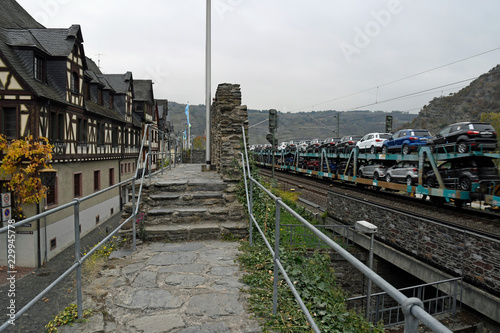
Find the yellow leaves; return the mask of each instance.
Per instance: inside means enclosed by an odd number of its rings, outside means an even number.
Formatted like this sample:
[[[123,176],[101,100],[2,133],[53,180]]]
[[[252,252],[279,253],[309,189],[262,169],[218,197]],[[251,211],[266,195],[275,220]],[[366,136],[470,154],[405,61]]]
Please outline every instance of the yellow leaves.
[[[0,166],[0,178],[5,179],[10,178],[8,187],[14,194],[16,199],[23,203],[37,203],[46,196],[47,188],[41,184],[38,171],[51,166],[47,163],[51,160],[53,146],[49,144],[47,138],[41,137],[36,140],[31,136],[24,139],[7,141],[4,136],[0,135],[0,148],[5,153]]]

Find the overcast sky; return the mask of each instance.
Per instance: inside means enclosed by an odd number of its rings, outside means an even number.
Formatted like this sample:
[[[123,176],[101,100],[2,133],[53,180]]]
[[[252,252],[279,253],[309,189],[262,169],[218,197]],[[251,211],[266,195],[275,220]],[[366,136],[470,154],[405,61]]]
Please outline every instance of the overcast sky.
[[[479,76],[500,63],[500,1],[496,0],[307,0],[212,0],[212,97],[219,83],[241,83],[243,103],[252,109],[277,109],[284,112],[355,109],[416,112],[434,97],[455,92],[470,82],[454,83]],[[205,0],[17,0],[21,5],[42,24],[49,28],[61,28],[81,24],[86,55],[100,64],[102,71],[107,74],[131,71],[135,79],[151,79],[155,82],[154,89],[155,98],[190,104],[205,104]],[[429,70],[453,63],[435,70]]]

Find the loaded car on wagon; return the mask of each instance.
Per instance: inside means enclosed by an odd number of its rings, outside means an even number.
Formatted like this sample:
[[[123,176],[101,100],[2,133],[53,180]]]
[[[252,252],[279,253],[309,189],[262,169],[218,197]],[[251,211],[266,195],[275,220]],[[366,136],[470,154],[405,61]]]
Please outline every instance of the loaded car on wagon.
[[[464,191],[472,191],[472,185],[476,183],[487,182],[494,184],[500,184],[500,179],[498,175],[498,170],[492,158],[481,156],[469,156],[446,161],[438,166],[438,170],[445,186],[445,187],[458,189]],[[425,176],[427,186],[431,188],[439,186],[434,170],[430,170]]]
[[[367,134],[356,143],[356,145],[359,149],[360,152],[368,152],[372,154],[376,154],[378,152],[382,150],[382,146],[384,141],[392,135],[389,133],[379,133],[371,133]]]
[[[403,129],[396,132],[383,142],[382,152],[383,154],[392,153],[401,153],[405,155],[409,154],[413,151],[417,151],[420,146],[426,145],[428,139],[431,135],[429,131],[425,129]]]
[[[440,152],[438,151],[451,152],[466,153],[472,150],[485,150],[496,151],[497,147],[497,133],[492,124],[480,122],[460,122],[445,127],[434,136],[428,139],[427,144],[430,148],[432,152]]]

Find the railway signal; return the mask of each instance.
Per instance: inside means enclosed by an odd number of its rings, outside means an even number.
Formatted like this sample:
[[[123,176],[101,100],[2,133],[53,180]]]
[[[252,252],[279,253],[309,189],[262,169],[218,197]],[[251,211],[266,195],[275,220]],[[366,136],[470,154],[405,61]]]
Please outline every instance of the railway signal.
[[[269,112],[269,128],[270,132],[273,132],[277,130],[278,126],[278,113],[276,109],[270,109]]]
[[[393,125],[393,116],[386,115],[386,127],[385,132],[388,133],[392,133]]]
[[[275,133],[277,129],[278,125],[278,113],[276,109],[270,109],[269,112],[269,131],[270,133],[266,135],[266,139],[271,143],[272,157],[272,179],[271,186],[273,187],[277,186],[274,184],[276,184],[274,176],[275,168],[275,152],[277,148],[278,142],[275,136]]]

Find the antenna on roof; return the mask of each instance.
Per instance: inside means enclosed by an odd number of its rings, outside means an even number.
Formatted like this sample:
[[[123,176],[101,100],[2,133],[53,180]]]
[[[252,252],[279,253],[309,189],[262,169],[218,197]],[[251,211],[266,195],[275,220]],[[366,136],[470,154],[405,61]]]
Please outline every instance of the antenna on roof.
[[[100,61],[101,55],[104,55],[102,53],[98,53],[97,55],[98,59],[98,68],[101,69]]]

